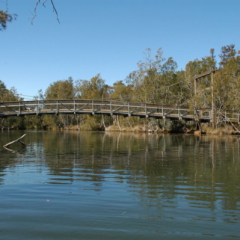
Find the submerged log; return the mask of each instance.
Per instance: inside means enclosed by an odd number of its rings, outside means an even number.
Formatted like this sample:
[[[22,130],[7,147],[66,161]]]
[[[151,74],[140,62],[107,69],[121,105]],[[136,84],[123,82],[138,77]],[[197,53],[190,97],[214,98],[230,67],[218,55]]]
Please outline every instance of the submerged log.
[[[10,145],[15,144],[13,143],[19,142],[23,145],[25,146],[26,144],[20,140],[26,136],[26,134],[24,134],[24,135],[17,139],[4,145],[3,147],[5,147],[5,148],[9,146]]]

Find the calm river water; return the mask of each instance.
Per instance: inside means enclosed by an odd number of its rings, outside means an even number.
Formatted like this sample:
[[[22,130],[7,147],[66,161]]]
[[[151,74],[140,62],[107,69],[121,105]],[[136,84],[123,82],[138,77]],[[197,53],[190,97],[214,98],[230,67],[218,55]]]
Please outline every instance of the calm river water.
[[[89,132],[78,132],[14,131],[12,132],[0,132],[0,240],[28,240],[93,239],[213,239],[231,239],[240,238],[240,136],[205,136],[199,137],[191,135],[157,135]],[[2,149],[3,145],[21,136],[23,132],[27,134],[23,141],[28,144],[24,150],[19,143],[12,145],[13,152]]]

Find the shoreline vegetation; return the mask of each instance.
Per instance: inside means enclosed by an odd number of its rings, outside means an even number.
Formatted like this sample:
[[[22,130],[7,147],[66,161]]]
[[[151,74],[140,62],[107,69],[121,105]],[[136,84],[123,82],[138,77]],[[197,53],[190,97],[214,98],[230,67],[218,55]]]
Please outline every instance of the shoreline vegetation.
[[[108,132],[137,133],[135,134],[139,133],[162,134],[183,134],[206,135],[240,135],[240,133],[233,128],[232,126],[228,125],[223,126],[223,127],[214,128],[207,126],[210,125],[205,123],[205,124],[201,126],[202,130],[196,129],[195,124],[186,126],[180,126],[181,124],[180,123],[179,128],[175,128],[177,127],[171,129],[161,128],[158,126],[153,128],[153,127],[146,125],[137,125],[133,127],[125,126],[111,125],[107,127],[106,128],[106,129],[101,128],[97,129],[96,128],[93,130],[89,128],[89,126],[70,125],[64,128],[60,127],[54,127],[50,129],[42,129],[40,130],[52,131],[85,131],[83,132],[90,131],[101,131]],[[28,128],[24,130],[39,130],[41,129]],[[4,131],[15,130],[15,129],[2,129],[2,131]],[[23,130],[21,129],[16,129],[18,130]]]
[[[212,109],[212,123],[199,123],[192,121],[162,119],[158,120],[153,118],[145,119],[141,119],[137,117],[133,117],[94,115],[94,116],[78,114],[41,115],[22,117],[16,117],[0,118],[0,130],[21,129],[34,129],[96,131],[140,132],[169,133],[216,134],[239,134],[240,98],[240,51],[235,50],[235,44],[230,44],[222,47],[217,59],[214,49],[210,49],[209,55],[201,58],[190,61],[186,64],[185,70],[177,70],[177,64],[172,57],[165,59],[161,48],[159,48],[155,54],[152,54],[150,48],[146,49],[144,56],[144,60],[137,63],[137,69],[129,73],[125,79],[114,82],[112,86],[107,85],[99,73],[89,80],[79,79],[74,81],[71,77],[51,83],[45,92],[41,89],[31,100],[39,100],[84,99],[129,102],[162,105],[187,106],[191,110],[197,112],[197,110],[205,108]],[[0,102],[17,101],[22,101],[24,100],[14,87],[7,89],[6,85],[0,79]],[[233,118],[226,116],[234,116],[238,115],[237,122],[231,122]],[[207,72],[212,72],[212,75],[206,75]],[[196,82],[196,76],[201,76]]]

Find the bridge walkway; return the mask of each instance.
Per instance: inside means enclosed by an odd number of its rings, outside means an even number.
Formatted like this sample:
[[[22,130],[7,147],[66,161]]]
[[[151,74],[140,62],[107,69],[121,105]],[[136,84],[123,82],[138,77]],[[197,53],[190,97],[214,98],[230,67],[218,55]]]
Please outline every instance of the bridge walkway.
[[[160,105],[140,103],[113,101],[82,100],[46,100],[42,101],[30,101],[8,102],[0,102],[0,118],[15,116],[43,115],[46,114],[87,114],[94,115],[101,114],[110,116],[117,115],[121,115],[125,117],[134,116],[142,118],[171,119],[183,119],[187,121],[195,120],[199,120],[202,122],[207,122],[211,121],[211,109],[201,109],[197,111],[192,110],[188,107],[168,105]]]

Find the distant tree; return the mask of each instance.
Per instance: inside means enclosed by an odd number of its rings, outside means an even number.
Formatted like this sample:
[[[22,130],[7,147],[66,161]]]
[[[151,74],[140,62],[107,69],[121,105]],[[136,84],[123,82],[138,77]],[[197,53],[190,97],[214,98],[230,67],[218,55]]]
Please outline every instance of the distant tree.
[[[7,89],[7,88],[3,81],[0,80],[0,102],[14,101],[18,101],[23,99],[19,98],[16,88],[12,87],[11,89]],[[0,128],[5,129],[18,128],[23,127],[23,120],[22,118],[14,117],[10,117],[6,118],[0,119]],[[1,109],[1,111],[5,111],[8,109]]]
[[[51,84],[50,85],[47,89],[45,93],[45,98],[46,100],[50,100],[73,99],[75,98],[75,91],[73,83],[73,79],[69,76],[68,80],[63,80],[57,81]],[[64,126],[64,128],[68,128],[73,122],[74,120],[74,116],[72,115],[61,115],[61,114],[58,116],[47,116],[47,115],[43,117],[43,122],[44,120],[45,125],[49,126],[54,127]]]
[[[118,81],[113,84],[113,90],[111,94],[111,99],[116,100],[127,101],[131,101],[132,90],[132,86],[130,85],[125,85],[122,80]]]
[[[3,97],[7,90],[6,86],[3,81],[0,80],[0,101],[3,101]]]
[[[176,84],[176,77],[175,79],[177,65],[171,56],[166,60],[163,56],[163,52],[161,48],[159,48],[154,58],[151,57],[151,48],[147,48],[145,54],[145,61],[138,62],[138,70],[131,72],[126,79],[127,83],[132,86],[132,100],[136,102],[150,103],[161,104],[168,104],[173,103],[172,93],[170,88],[169,88],[172,84]]]
[[[100,75],[101,74],[98,74],[92,78],[91,79],[90,81],[86,80],[78,80],[76,83],[76,93],[78,97],[78,98],[85,99],[105,99],[108,95],[108,88],[106,84],[105,85],[105,80],[102,79]]]
[[[214,56],[215,50],[216,49],[212,48],[210,50],[210,54],[213,61],[215,58],[215,54]]]
[[[70,76],[68,79],[69,80],[62,80],[52,83],[47,89],[45,93],[46,100],[55,99],[53,100],[64,99],[74,99],[75,95],[74,89],[73,80]]]
[[[214,87],[216,102],[216,107],[219,112],[227,111],[231,111],[236,112],[240,111],[240,98],[239,94],[240,90],[240,55],[238,55],[234,57],[230,57],[227,62],[223,65],[215,75],[214,80]]]
[[[12,87],[10,90],[6,88],[6,86],[3,81],[0,80],[0,102],[12,101],[16,101],[20,100],[18,96],[16,88]]]
[[[219,56],[221,59],[220,63],[218,64],[222,67],[227,63],[230,58],[234,58],[236,54],[235,45],[233,44],[229,45],[227,45],[222,47],[221,50],[221,54]]]

